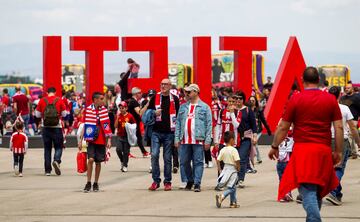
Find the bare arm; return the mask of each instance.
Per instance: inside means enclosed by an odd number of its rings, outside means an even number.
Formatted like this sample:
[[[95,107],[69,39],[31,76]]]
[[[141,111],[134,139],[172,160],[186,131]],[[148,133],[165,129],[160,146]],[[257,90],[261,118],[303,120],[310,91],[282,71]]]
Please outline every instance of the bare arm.
[[[343,149],[343,135],[344,135],[343,131],[343,127],[342,120],[338,120],[333,122],[334,126],[335,134],[335,152],[342,153]]]
[[[335,133],[335,152],[333,152],[333,163],[336,167],[339,164],[342,158],[343,145],[344,139],[343,127],[342,120],[338,120],[333,122]]]
[[[347,122],[347,123],[352,134],[352,136],[354,139],[359,148],[360,148],[360,139],[358,131],[356,127],[355,122],[354,120],[350,120],[348,121]]]
[[[272,146],[277,147],[278,147],[281,142],[285,139],[289,129],[291,125],[291,123],[283,120],[282,119],[279,125],[276,130],[274,138],[272,145]]]
[[[285,139],[288,131],[291,125],[291,123],[283,120],[282,119],[276,130],[273,142],[271,146],[272,146],[271,150],[269,152],[268,157],[273,160],[277,159],[279,154],[279,152],[277,148],[281,142]]]
[[[240,160],[239,160],[235,162],[236,164],[236,170],[239,171],[240,171]]]

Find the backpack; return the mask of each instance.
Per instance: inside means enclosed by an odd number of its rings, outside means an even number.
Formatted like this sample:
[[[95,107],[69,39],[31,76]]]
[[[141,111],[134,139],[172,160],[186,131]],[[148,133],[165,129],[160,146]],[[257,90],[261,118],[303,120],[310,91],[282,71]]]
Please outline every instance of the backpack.
[[[55,105],[58,100],[59,102],[59,98],[55,98],[55,100],[50,105],[49,103],[47,99],[48,98],[44,98],[45,103],[46,101],[46,106],[44,112],[44,126],[57,126],[59,123],[59,119],[58,112]]]

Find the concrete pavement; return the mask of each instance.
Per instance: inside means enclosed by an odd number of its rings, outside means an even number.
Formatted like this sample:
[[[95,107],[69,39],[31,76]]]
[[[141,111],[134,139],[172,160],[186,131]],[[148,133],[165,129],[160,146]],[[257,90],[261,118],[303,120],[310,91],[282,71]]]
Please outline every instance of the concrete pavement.
[[[111,150],[112,156],[109,162],[103,165],[100,180],[100,193],[82,193],[87,177],[76,173],[76,149],[70,147],[63,152],[62,175],[58,176],[53,175],[49,177],[44,176],[43,163],[43,149],[30,149],[25,157],[23,178],[15,177],[12,168],[12,153],[7,149],[0,149],[0,221],[90,221],[186,221],[280,221],[305,221],[305,213],[301,205],[294,203],[280,203],[275,201],[278,181],[274,163],[265,157],[268,150],[268,146],[261,146],[260,150],[263,157],[263,163],[257,166],[258,174],[246,174],[245,189],[238,189],[237,195],[240,208],[236,209],[228,209],[229,199],[225,200],[221,209],[217,209],[215,205],[215,193],[214,189],[217,174],[215,168],[205,169],[203,179],[202,192],[198,193],[190,191],[179,190],[180,180],[180,174],[173,174],[173,191],[164,192],[162,186],[159,191],[151,192],[147,190],[152,181],[151,175],[147,172],[150,165],[150,158],[141,158],[139,148],[132,148],[132,153],[140,158],[130,159],[129,166],[129,172],[125,173],[120,172],[120,164],[114,148]],[[347,170],[343,179],[344,197],[342,206],[334,206],[324,200],[323,207],[321,213],[324,221],[360,221],[360,160],[349,160]],[[296,196],[297,190],[292,194]]]

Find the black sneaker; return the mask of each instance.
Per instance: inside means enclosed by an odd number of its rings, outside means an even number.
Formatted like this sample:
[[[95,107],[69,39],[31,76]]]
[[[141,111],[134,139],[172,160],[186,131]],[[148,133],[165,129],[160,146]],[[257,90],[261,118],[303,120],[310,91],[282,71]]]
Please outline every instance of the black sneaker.
[[[94,192],[98,192],[99,191],[99,187],[98,183],[95,183],[94,181],[93,186],[93,190]]]
[[[178,173],[178,167],[173,167],[173,173],[176,174]]]
[[[185,190],[191,190],[193,185],[193,182],[188,182],[185,188]]]
[[[201,192],[201,190],[200,185],[196,184],[194,186],[194,192]]]
[[[53,161],[52,165],[54,168],[56,175],[61,175],[60,165],[57,161]]]
[[[334,205],[339,206],[342,204],[341,200],[335,196],[330,193],[326,196],[326,197],[325,199]]]
[[[300,195],[299,194],[296,198],[296,202],[300,204],[302,204],[303,200],[302,196]]]
[[[85,192],[83,193],[87,193],[90,192],[91,188],[91,182],[87,182],[85,186],[83,191]]]

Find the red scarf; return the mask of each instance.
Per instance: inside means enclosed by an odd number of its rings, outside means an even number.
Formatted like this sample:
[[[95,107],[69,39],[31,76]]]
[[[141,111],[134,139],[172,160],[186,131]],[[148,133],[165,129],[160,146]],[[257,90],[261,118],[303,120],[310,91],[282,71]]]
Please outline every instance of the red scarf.
[[[176,114],[175,101],[173,96],[170,92],[169,97],[170,95],[170,105],[169,109],[170,117],[170,125],[171,131],[175,131],[176,118]],[[157,109],[161,109],[162,97],[161,92],[160,92],[155,95],[155,108]],[[157,118],[156,121],[160,121],[162,120]]]
[[[97,122],[97,118],[99,118],[100,122],[100,124],[105,134],[105,137],[110,137],[112,136],[112,132],[110,128],[110,120],[108,115],[108,111],[106,107],[104,106],[102,106],[97,109],[95,108],[94,104],[92,104],[86,108],[85,113],[85,131],[88,126],[95,125],[96,127]],[[91,141],[95,138],[91,138],[92,136],[90,135],[89,137],[84,140]]]

